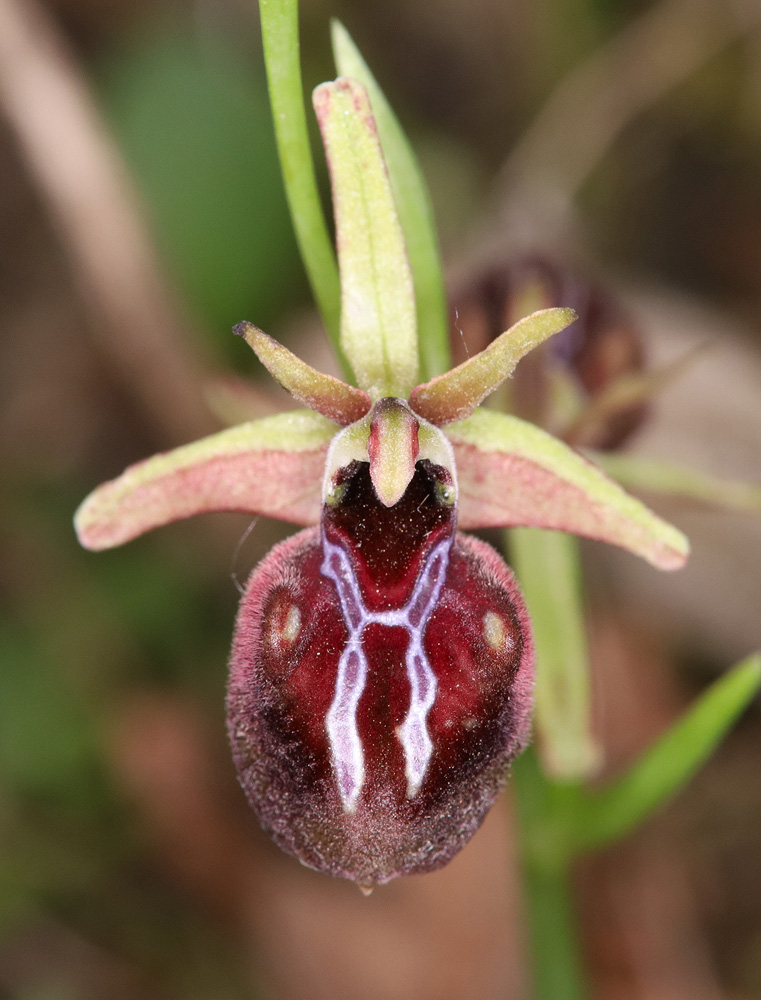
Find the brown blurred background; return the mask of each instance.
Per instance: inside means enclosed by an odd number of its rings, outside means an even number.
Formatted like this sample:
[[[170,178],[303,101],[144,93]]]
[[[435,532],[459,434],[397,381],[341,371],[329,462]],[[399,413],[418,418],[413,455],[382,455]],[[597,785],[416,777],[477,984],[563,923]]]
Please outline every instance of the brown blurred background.
[[[292,235],[280,183],[265,88],[254,0],[53,0],[0,2],[0,1000],[387,998],[522,998],[527,990],[509,791],[470,846],[442,873],[392,884],[364,900],[354,887],[311,874],[271,846],[242,802],[223,736],[225,662],[237,597],[235,586],[287,527],[222,515],[169,528],[118,551],[93,556],[77,548],[70,517],[84,494],[128,463],[219,427],[219,411],[282,405],[230,327],[246,317],[324,366],[329,364]],[[627,310],[655,367],[706,341],[710,347],[658,399],[629,448],[761,483],[761,6],[757,0],[389,0],[382,4],[301,0],[302,56],[306,89],[332,76],[328,18],[339,16],[357,41],[414,141],[430,184],[452,288],[462,297],[484,273],[537,253],[558,272],[594,282]],[[761,996],[761,717],[756,703],[703,773],[670,808],[624,845],[584,862],[578,873],[580,929],[594,996],[610,1000],[737,1000]],[[714,677],[761,642],[760,520],[655,499],[653,504],[692,536],[695,557],[683,574],[663,576],[599,545],[585,548],[597,719],[611,774],[623,767]],[[473,335],[458,309],[452,335]],[[253,403],[239,379],[259,387]]]

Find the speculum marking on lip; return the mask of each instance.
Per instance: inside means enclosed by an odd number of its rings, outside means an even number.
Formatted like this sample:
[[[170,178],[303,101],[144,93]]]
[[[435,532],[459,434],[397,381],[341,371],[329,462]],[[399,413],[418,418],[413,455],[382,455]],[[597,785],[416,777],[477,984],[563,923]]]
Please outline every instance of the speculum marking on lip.
[[[433,746],[426,723],[426,717],[435,700],[437,683],[423,646],[423,638],[428,621],[438,602],[447,570],[452,540],[449,536],[435,545],[423,563],[411,595],[401,608],[381,611],[369,611],[362,597],[356,574],[348,554],[340,544],[332,542],[322,534],[323,558],[321,570],[335,585],[343,618],[349,635],[339,661],[334,698],[325,718],[333,765],[344,810],[349,813],[355,812],[365,778],[364,754],[357,724],[357,708],[366,683],[368,664],[361,635],[366,625],[375,624],[405,628],[409,634],[405,665],[411,693],[408,713],[396,732],[405,753],[408,798],[414,798],[423,782],[433,751]]]
[[[483,627],[484,635],[489,646],[496,651],[501,650],[509,640],[505,623],[501,616],[493,611],[487,611],[484,616],[483,621]]]
[[[269,609],[264,622],[264,637],[270,648],[276,651],[283,651],[292,647],[296,642],[301,631],[302,623],[302,617],[300,609],[297,604],[293,602],[287,592],[282,592]]]
[[[297,605],[291,604],[288,610],[282,632],[284,640],[290,644],[294,643],[298,637],[301,627],[301,614]]]

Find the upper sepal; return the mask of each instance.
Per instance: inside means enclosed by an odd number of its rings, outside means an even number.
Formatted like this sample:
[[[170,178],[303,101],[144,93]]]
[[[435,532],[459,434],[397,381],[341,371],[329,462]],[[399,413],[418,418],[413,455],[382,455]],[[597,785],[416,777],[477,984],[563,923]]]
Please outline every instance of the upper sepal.
[[[316,87],[313,100],[330,170],[341,281],[341,346],[361,386],[374,401],[389,396],[406,398],[418,380],[418,351],[414,289],[405,245],[367,92],[358,81],[342,77]]]
[[[97,488],[85,500],[75,514],[75,527],[82,546],[96,551],[120,545],[149,530],[198,513],[214,511],[237,511],[265,515],[300,524],[317,523],[320,515],[320,484],[329,443],[339,429],[336,424],[313,412],[307,410],[289,412],[243,424],[131,466],[120,477]]]
[[[625,492],[588,460],[542,430],[515,417],[479,408],[468,420],[450,425],[446,431],[454,446],[459,478],[461,528],[529,526],[561,530],[618,545],[639,555],[660,569],[676,569],[685,564],[690,546],[684,535]]]

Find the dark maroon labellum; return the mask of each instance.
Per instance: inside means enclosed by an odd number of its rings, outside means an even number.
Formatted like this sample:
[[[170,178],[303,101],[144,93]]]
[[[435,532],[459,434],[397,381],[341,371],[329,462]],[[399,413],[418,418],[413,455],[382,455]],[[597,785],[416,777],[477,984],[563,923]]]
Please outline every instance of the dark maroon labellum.
[[[367,462],[354,461],[339,471],[319,527],[303,531],[274,548],[252,574],[239,610],[233,647],[228,702],[229,733],[240,778],[253,809],[277,843],[310,867],[370,886],[403,874],[428,872],[445,864],[474,834],[503,784],[508,763],[528,740],[534,651],[526,611],[511,572],[490,545],[457,533],[453,483],[447,469],[422,459],[401,501],[387,508],[375,497]]]

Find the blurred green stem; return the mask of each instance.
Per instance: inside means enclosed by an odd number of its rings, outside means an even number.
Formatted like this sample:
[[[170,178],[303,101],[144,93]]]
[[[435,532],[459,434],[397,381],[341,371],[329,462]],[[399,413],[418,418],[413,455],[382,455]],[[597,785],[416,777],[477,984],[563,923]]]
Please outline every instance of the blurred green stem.
[[[709,472],[635,454],[611,452],[587,452],[594,462],[627,489],[661,494],[694,500],[724,510],[761,514],[761,484],[724,478]]]
[[[571,536],[532,529],[513,529],[509,536],[510,552],[532,616],[537,650],[536,728],[540,747],[529,749],[513,767],[519,821],[518,831],[535,1000],[582,1000],[586,995],[571,898],[570,871],[575,858],[584,851],[603,846],[627,834],[684,785],[715,748],[761,686],[761,657],[755,653],[714,683],[676,723],[622,775],[602,787],[586,788],[583,784],[595,755],[590,729],[590,691],[577,542]]]
[[[574,813],[573,804],[565,799],[576,796],[577,786],[553,783],[543,775],[534,751],[530,748],[513,767],[513,781],[517,796],[519,840],[530,955],[534,1000],[582,1000],[586,997],[570,883],[570,859],[567,851],[563,820]]]
[[[736,720],[757,694],[761,683],[761,656],[757,653],[746,658],[712,684],[671,727],[622,774],[602,787],[579,790],[574,804],[574,811],[563,826],[569,833],[569,853],[594,850],[621,839],[681,789],[714,752]]]
[[[537,654],[537,673],[535,718],[541,761],[532,747],[514,766],[514,779],[518,801],[520,843],[535,1000],[582,1000],[586,997],[571,898],[570,878],[569,825],[576,819],[581,780],[595,767],[599,756],[590,728],[590,684],[583,610],[580,566],[577,540],[567,534],[525,528],[509,531],[510,553],[533,620]]]
[[[311,287],[328,335],[348,378],[349,369],[339,345],[340,315],[340,288],[336,258],[318,191],[307,128],[300,64],[297,0],[259,0],[266,72],[278,150],[291,217],[300,251]]]
[[[547,871],[528,864],[523,867],[523,878],[530,931],[533,943],[532,955],[534,996],[538,1000],[581,1000],[585,995],[581,977],[581,965],[575,931],[575,921],[567,870]]]
[[[574,780],[594,772],[599,764],[599,750],[592,736],[590,726],[591,700],[578,545],[576,538],[567,534],[530,528],[515,528],[508,534],[511,559],[524,592],[534,627],[537,657],[535,722],[541,758],[545,772],[561,780]]]

